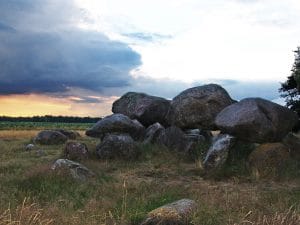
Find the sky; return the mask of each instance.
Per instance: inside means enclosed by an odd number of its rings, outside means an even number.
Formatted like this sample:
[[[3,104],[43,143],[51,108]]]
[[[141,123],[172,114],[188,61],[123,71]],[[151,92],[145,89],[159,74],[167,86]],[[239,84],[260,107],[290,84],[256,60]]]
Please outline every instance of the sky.
[[[137,91],[171,99],[186,88],[211,83],[221,84],[235,100],[239,100],[248,97],[260,97],[283,103],[279,98],[278,89],[290,74],[294,59],[293,51],[299,46],[300,28],[300,0],[139,0],[4,0],[0,0],[0,115],[21,116],[45,115],[102,116],[110,114],[112,102],[128,91]]]

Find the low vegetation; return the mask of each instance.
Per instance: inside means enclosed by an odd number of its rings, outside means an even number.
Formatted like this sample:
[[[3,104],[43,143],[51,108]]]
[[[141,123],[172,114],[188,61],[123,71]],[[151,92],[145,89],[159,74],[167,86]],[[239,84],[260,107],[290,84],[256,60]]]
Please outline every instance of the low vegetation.
[[[145,217],[148,212],[164,204],[183,198],[190,198],[197,202],[197,210],[193,216],[192,225],[280,225],[295,225],[300,224],[300,165],[292,161],[289,168],[273,180],[255,180],[247,169],[245,158],[249,151],[249,146],[241,146],[245,155],[240,155],[228,160],[226,167],[219,173],[212,177],[203,173],[201,161],[204,151],[209,147],[205,145],[199,146],[199,152],[192,157],[186,157],[155,145],[142,146],[143,152],[139,159],[134,161],[110,160],[98,160],[93,151],[99,140],[82,136],[79,140],[86,143],[91,152],[91,158],[80,162],[96,173],[95,177],[85,182],[74,181],[66,171],[52,172],[49,168],[56,159],[61,157],[64,145],[44,146],[37,146],[47,153],[42,156],[38,156],[35,151],[25,151],[25,146],[30,143],[32,138],[38,131],[34,130],[26,131],[6,131],[2,130],[0,136],[0,225],[24,224],[77,224],[138,225]],[[234,163],[235,167],[229,166]]]
[[[4,121],[0,121],[0,130],[35,130],[54,129],[61,129],[80,130],[85,130],[93,125],[95,123],[71,123],[51,122],[18,122]]]

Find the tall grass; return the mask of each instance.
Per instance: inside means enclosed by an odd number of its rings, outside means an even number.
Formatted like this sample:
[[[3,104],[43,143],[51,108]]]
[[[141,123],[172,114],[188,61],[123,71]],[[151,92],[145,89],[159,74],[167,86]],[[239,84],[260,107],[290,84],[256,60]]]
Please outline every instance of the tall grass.
[[[297,176],[293,177],[291,172],[288,182],[284,180],[264,181],[252,180],[247,173],[239,168],[246,169],[244,156],[240,156],[228,161],[228,165],[236,164],[236,167],[229,167],[219,174],[220,179],[202,178],[200,158],[208,146],[199,146],[198,162],[175,152],[153,145],[142,146],[143,152],[139,159],[135,161],[113,160],[99,160],[93,153],[91,158],[81,162],[95,173],[95,177],[85,182],[74,181],[65,171],[55,172],[49,170],[50,165],[60,156],[65,145],[49,146],[36,146],[45,150],[46,156],[38,157],[32,152],[23,151],[25,146],[30,140],[29,136],[21,136],[0,139],[0,225],[55,224],[94,225],[139,225],[150,211],[165,204],[184,198],[190,198],[196,201],[198,206],[192,220],[192,225],[242,225],[246,224],[269,225],[293,225],[300,224],[300,183]],[[79,140],[87,144],[91,152],[94,152],[98,140],[82,136]],[[291,166],[292,171],[295,167]]]

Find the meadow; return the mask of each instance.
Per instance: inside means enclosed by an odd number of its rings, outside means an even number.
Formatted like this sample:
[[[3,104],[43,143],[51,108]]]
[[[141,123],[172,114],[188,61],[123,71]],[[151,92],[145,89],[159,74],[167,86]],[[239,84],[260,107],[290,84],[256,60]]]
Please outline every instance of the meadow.
[[[53,129],[61,129],[80,130],[85,130],[93,125],[93,123],[64,123],[44,122],[14,122],[4,121],[0,121],[0,130],[34,130]]]
[[[220,173],[212,177],[204,175],[201,162],[202,153],[206,150],[208,146],[199,146],[199,154],[194,158],[186,157],[159,146],[151,145],[140,146],[144,150],[139,158],[133,161],[111,160],[99,160],[94,153],[98,140],[84,135],[84,131],[89,124],[68,124],[67,128],[64,124],[39,124],[25,127],[30,124],[17,124],[1,123],[0,140],[0,225],[55,224],[76,224],[138,225],[145,217],[148,212],[164,204],[183,198],[189,198],[197,201],[197,209],[192,218],[191,225],[296,225],[300,224],[300,168],[299,163],[291,162],[291,168],[274,179],[255,179],[248,171],[245,161],[239,160],[235,167],[229,166]],[[44,146],[36,146],[47,153],[42,156],[38,156],[35,151],[25,151],[25,147],[40,129],[62,128],[78,130],[82,136],[79,141],[86,143],[89,148],[91,155],[90,159],[80,162],[97,174],[86,182],[74,181],[66,171],[52,172],[49,168],[56,159],[61,158],[64,145]]]

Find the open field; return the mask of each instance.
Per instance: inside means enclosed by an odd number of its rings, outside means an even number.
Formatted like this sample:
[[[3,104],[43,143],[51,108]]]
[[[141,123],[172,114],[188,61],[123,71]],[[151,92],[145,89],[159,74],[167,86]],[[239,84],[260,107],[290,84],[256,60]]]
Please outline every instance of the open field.
[[[150,210],[169,202],[183,198],[190,198],[196,201],[198,206],[197,210],[193,216],[192,224],[197,225],[254,224],[259,225],[296,225],[300,224],[300,187],[299,164],[292,175],[287,175],[274,180],[254,180],[248,172],[244,164],[225,172],[214,178],[210,178],[203,176],[200,160],[187,158],[157,146],[143,146],[143,153],[139,159],[131,162],[118,160],[104,161],[98,159],[93,153],[98,140],[83,136],[79,140],[87,144],[92,154],[91,159],[81,162],[96,173],[95,177],[85,183],[75,181],[65,173],[56,173],[50,172],[49,167],[55,160],[61,156],[64,145],[48,146],[37,146],[46,151],[46,155],[39,157],[35,151],[25,152],[24,148],[38,131],[29,129],[25,131],[0,130],[0,225],[17,224],[95,224],[119,225],[139,224]]]
[[[33,130],[52,129],[61,129],[80,130],[85,130],[93,125],[93,123],[63,123],[43,122],[10,122],[0,121],[0,130]]]

